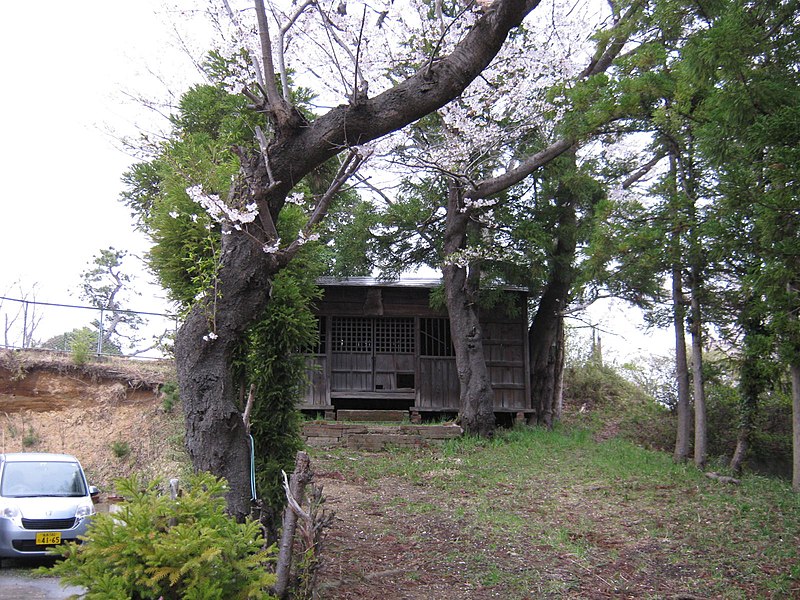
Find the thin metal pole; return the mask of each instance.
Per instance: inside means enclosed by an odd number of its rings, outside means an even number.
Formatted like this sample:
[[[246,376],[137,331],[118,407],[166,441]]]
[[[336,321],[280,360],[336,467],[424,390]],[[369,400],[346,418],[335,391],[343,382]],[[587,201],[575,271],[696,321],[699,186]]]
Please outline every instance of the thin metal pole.
[[[102,354],[103,326],[104,328],[104,311],[101,307],[100,311],[100,315],[98,333],[98,337],[96,347],[96,353],[98,356]]]

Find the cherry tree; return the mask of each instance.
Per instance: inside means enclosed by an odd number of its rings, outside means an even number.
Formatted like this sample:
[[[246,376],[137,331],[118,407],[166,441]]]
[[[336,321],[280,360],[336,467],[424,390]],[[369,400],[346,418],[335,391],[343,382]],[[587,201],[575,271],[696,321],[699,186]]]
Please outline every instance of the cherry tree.
[[[229,484],[228,505],[230,512],[241,519],[250,512],[249,448],[231,368],[233,354],[247,327],[257,319],[269,301],[272,277],[291,261],[324,217],[336,192],[350,179],[369,153],[364,146],[433,112],[459,95],[490,63],[514,28],[539,4],[538,0],[499,0],[484,8],[471,6],[429,18],[426,5],[409,2],[346,5],[310,2],[291,11],[256,0],[252,8],[226,3],[220,14],[228,14],[236,46],[257,32],[257,43],[248,44],[254,82],[232,72],[231,84],[245,85],[243,92],[263,116],[263,123],[253,129],[257,145],[237,148],[240,168],[227,190],[201,188],[192,192],[210,206],[223,202],[230,210],[217,213],[224,229],[215,288],[197,302],[177,335],[175,350],[179,383],[186,421],[186,444],[195,467],[225,477]],[[341,165],[326,191],[308,200],[307,221],[295,240],[279,240],[276,223],[293,189],[310,173],[335,156]],[[296,109],[288,92],[289,75],[318,82],[319,100],[341,103],[310,116]],[[436,46],[418,45],[413,37],[395,38],[394,32],[405,32],[408,25],[419,31],[436,27],[440,33]],[[397,61],[395,53],[414,60]],[[406,23],[398,30],[392,23]]]
[[[533,216],[529,177],[564,153],[575,166],[575,150],[581,138],[619,113],[612,109],[574,126],[567,125],[569,111],[574,109],[574,102],[567,97],[572,89],[588,83],[611,66],[642,17],[638,3],[621,12],[593,11],[590,5],[573,6],[556,2],[548,5],[549,28],[523,28],[507,43],[490,66],[455,100],[424,121],[380,144],[389,166],[398,164],[417,203],[421,194],[430,196],[423,209],[427,214],[404,220],[396,201],[382,194],[389,207],[381,233],[395,265],[397,255],[425,256],[429,265],[442,268],[446,303],[450,318],[461,396],[461,423],[469,433],[491,436],[494,428],[494,405],[491,384],[485,361],[478,311],[483,266],[490,262],[525,263],[517,248],[520,238],[509,237],[513,219],[529,220]],[[553,193],[559,214],[554,230],[559,243],[544,251],[553,261],[550,280],[540,302],[540,311],[532,326],[533,348],[545,348],[541,353],[534,352],[532,362],[536,420],[552,424],[552,400],[542,401],[548,384],[549,348],[555,343],[560,321],[574,277],[570,264],[574,258],[577,197],[576,187],[564,177]]]

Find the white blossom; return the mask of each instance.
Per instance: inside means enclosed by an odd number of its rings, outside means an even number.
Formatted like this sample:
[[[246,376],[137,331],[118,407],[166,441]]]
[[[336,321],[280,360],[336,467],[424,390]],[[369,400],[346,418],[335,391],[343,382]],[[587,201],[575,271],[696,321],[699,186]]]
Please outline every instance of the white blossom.
[[[203,340],[206,341],[213,341],[217,339],[218,339],[218,335],[214,332],[212,331],[205,335],[203,336]]]
[[[461,213],[465,213],[469,210],[474,210],[489,207],[496,205],[499,201],[497,198],[480,198],[475,200],[467,199],[464,203],[464,207],[460,211]]]
[[[176,211],[171,211],[168,213],[171,218],[175,219],[179,217],[180,215],[181,214]]]
[[[236,226],[242,224],[253,222],[258,214],[258,209],[256,203],[248,203],[242,211],[229,206],[215,194],[205,194],[200,186],[196,185],[185,189],[191,200],[199,204],[209,215],[213,220],[219,223],[230,223]],[[194,221],[197,215],[192,215]]]
[[[268,254],[273,254],[279,251],[280,245],[280,239],[277,239],[271,244],[268,243],[263,245],[262,248],[263,251]]]
[[[319,240],[319,235],[315,233],[307,237],[306,237],[304,233],[301,229],[298,234],[297,241],[298,245],[303,245],[310,241],[315,241]]]

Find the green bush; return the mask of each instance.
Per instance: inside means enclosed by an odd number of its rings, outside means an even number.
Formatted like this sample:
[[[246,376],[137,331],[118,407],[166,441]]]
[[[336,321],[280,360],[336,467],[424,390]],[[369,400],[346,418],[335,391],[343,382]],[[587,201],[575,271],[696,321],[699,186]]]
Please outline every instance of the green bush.
[[[791,417],[792,413],[791,398],[789,394],[777,389],[767,391],[760,397],[758,409],[754,421],[747,458],[748,466],[761,473],[791,477],[792,445]],[[724,385],[719,382],[712,382],[707,388],[708,447],[709,457],[725,464],[733,454],[737,440],[739,417],[739,392],[733,385]]]
[[[130,446],[128,442],[118,440],[111,443],[111,449],[113,453],[117,458],[121,459],[126,457],[130,454],[131,450]]]
[[[645,448],[667,450],[674,444],[675,426],[674,417],[667,407],[659,403],[638,384],[628,380],[610,366],[598,364],[592,360],[577,364],[573,364],[565,371],[564,408],[563,420],[566,424],[587,427],[603,437],[621,437]]]
[[[208,474],[198,474],[188,477],[182,494],[176,502],[159,492],[159,482],[144,483],[134,476],[117,482],[117,489],[126,499],[119,512],[96,514],[83,544],[70,543],[55,549],[64,559],[45,571],[60,576],[65,584],[87,588],[86,600],[212,600],[273,598],[267,590],[276,582],[270,566],[273,554],[272,549],[265,549],[259,524],[251,520],[240,524],[225,514],[225,483]]]
[[[30,426],[22,439],[22,443],[25,448],[29,448],[35,446],[39,443],[40,439],[38,433]]]
[[[173,381],[166,381],[161,387],[162,406],[164,411],[168,413],[172,411],[172,410],[179,401],[179,390],[177,382]]]
[[[85,328],[80,330],[76,331],[71,343],[71,349],[72,359],[75,364],[80,366],[88,363],[93,355],[94,336],[89,329]]]

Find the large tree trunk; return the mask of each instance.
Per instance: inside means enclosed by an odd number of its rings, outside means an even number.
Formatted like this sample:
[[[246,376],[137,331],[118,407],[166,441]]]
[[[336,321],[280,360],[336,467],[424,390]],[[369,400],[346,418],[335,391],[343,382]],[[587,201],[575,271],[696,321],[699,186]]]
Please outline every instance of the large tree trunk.
[[[676,462],[683,462],[688,460],[690,452],[690,441],[692,425],[690,407],[691,403],[689,375],[685,334],[686,311],[683,290],[683,260],[682,241],[683,219],[681,213],[677,183],[678,171],[674,149],[670,156],[670,178],[671,196],[670,203],[672,223],[672,230],[670,240],[670,249],[672,288],[672,313],[675,335],[676,375],[678,391],[677,408],[677,424],[676,439],[673,457]]]
[[[559,355],[558,340],[558,333],[563,324],[560,306],[544,318],[541,303],[539,309],[529,330],[531,393],[531,406],[534,411],[529,420],[529,424],[537,424],[550,428],[553,424],[556,407],[556,391],[558,387],[557,377],[558,373],[557,360]]]
[[[473,303],[469,300],[470,295],[464,287],[467,279],[465,269],[447,264],[443,269],[443,276],[446,293],[446,301],[449,314],[459,382],[461,407],[460,422],[466,433],[483,437],[490,437],[494,434],[495,424],[493,392],[489,376],[483,347],[482,332]]]
[[[472,273],[456,259],[457,253],[464,248],[470,219],[468,211],[464,211],[461,190],[454,181],[448,184],[448,205],[444,249],[443,281],[459,380],[461,409],[460,422],[466,433],[490,438],[495,432],[494,399],[483,346],[482,331],[477,312],[477,297],[479,272],[474,265]]]
[[[703,286],[703,249],[699,238],[696,189],[697,183],[694,162],[694,140],[692,131],[689,126],[680,163],[682,185],[686,198],[689,214],[690,272],[690,327],[692,354],[692,372],[694,412],[694,462],[698,468],[704,468],[707,458],[707,440],[705,394],[704,390],[702,320],[701,302]]]
[[[563,401],[565,354],[565,333],[564,320],[562,319],[560,323],[556,346],[556,360],[554,366],[555,371],[554,376],[555,381],[554,400],[554,415],[556,422],[562,418],[563,410]]]
[[[231,355],[245,331],[260,316],[269,301],[270,277],[292,256],[263,253],[262,244],[276,242],[275,224],[289,192],[308,173],[345,149],[368,142],[396,130],[440,108],[458,95],[484,70],[504,44],[509,31],[537,6],[539,0],[498,0],[480,16],[449,55],[437,57],[407,79],[372,98],[359,99],[355,104],[338,106],[308,124],[277,106],[265,106],[265,113],[290,115],[273,123],[276,137],[270,141],[265,153],[250,153],[240,149],[241,177],[231,199],[236,207],[256,202],[260,219],[244,226],[245,232],[234,232],[224,240],[219,270],[219,285],[208,304],[194,307],[177,337],[175,349],[179,383],[187,427],[186,443],[195,468],[229,479],[228,508],[238,519],[249,513],[250,496],[248,450],[231,370]],[[309,216],[316,222],[323,216],[322,208]]]
[[[551,259],[549,279],[529,330],[531,392],[531,408],[535,411],[528,422],[552,428],[560,373],[559,358],[563,361],[563,353],[558,346],[562,338],[559,333],[563,331],[563,313],[575,276],[574,261],[577,243],[576,190],[566,181],[561,181],[556,191],[555,200],[559,210],[559,216],[556,233],[556,243]]]
[[[245,330],[263,311],[269,298],[270,275],[278,269],[255,244],[242,233],[234,232],[223,237],[223,250],[229,258],[226,269],[220,272],[217,298],[203,305],[196,305],[179,331],[175,346],[176,365],[186,426],[186,446],[195,469],[210,472],[227,480],[229,487],[227,498],[229,512],[239,520],[250,514],[250,450],[242,415],[244,407],[239,405],[239,384],[232,379],[231,358]]]

